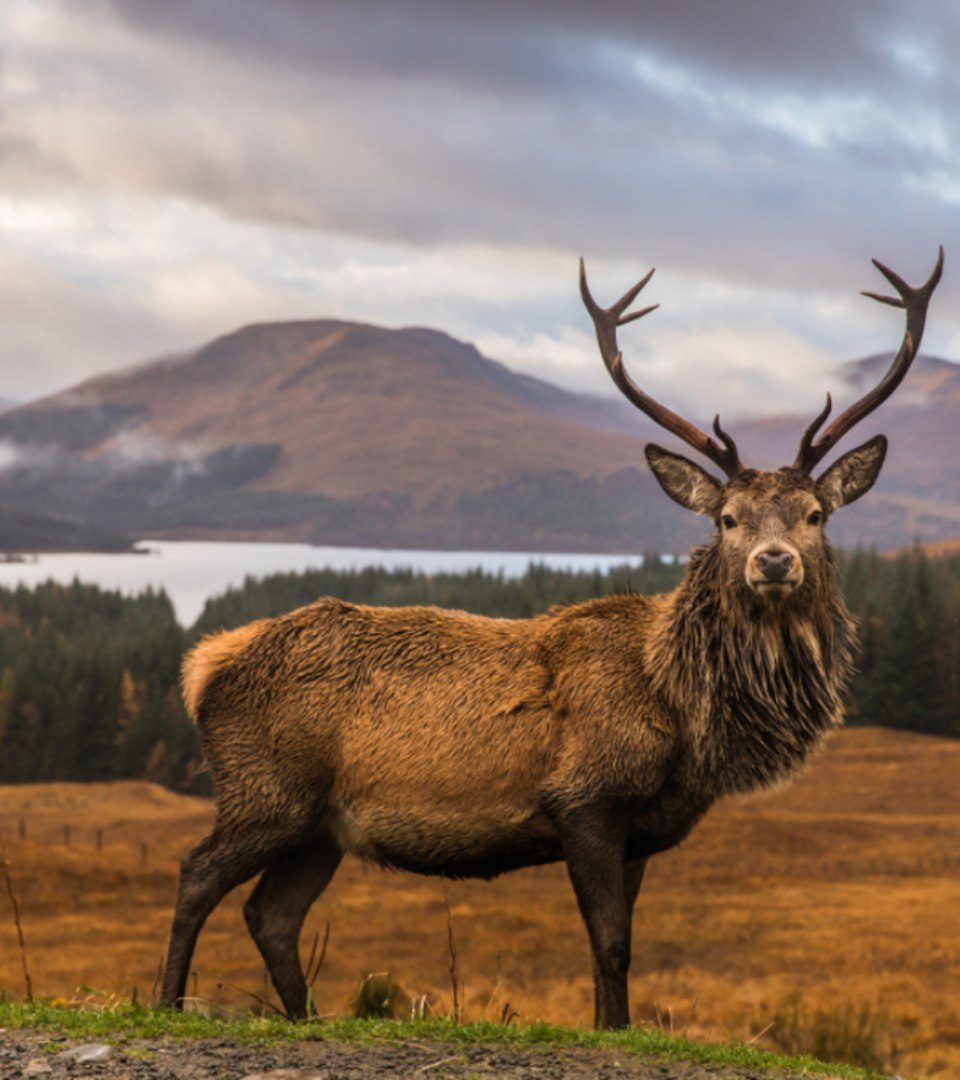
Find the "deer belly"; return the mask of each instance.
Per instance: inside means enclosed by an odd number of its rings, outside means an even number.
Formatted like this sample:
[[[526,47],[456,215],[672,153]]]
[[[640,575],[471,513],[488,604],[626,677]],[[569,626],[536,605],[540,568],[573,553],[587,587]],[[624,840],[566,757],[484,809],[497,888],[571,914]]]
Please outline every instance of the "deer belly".
[[[335,814],[334,832],[344,850],[382,866],[448,877],[493,877],[506,871],[553,861],[562,857],[559,839],[550,821],[538,811],[520,806],[485,807],[482,811],[457,805],[428,804],[401,808],[385,804],[366,804],[339,808]]]

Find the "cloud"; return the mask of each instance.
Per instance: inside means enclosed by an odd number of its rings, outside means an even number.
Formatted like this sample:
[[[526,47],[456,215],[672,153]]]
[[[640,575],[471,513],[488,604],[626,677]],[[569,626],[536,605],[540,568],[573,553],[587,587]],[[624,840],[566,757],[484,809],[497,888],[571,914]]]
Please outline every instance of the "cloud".
[[[20,449],[16,444],[6,441],[0,441],[0,472],[9,468],[19,463],[22,455]]]
[[[4,328],[0,350],[0,395],[6,398],[25,399],[96,373],[106,366],[143,358],[145,343],[163,337],[165,328],[156,315],[143,305],[69,279],[32,261],[0,252],[0,324]]]
[[[958,77],[950,60],[960,42],[960,16],[949,3],[929,0],[923,18],[885,0],[787,2],[571,3],[309,2],[305,0],[8,0],[0,33],[0,221],[7,249],[0,270],[8,392],[37,392],[123,362],[190,347],[241,322],[316,314],[433,325],[477,340],[509,362],[579,387],[605,390],[571,280],[574,255],[585,253],[607,296],[615,294],[650,261],[664,268],[664,312],[640,336],[642,356],[671,393],[749,402],[763,412],[822,378],[827,360],[886,348],[899,332],[854,297],[876,283],[865,257],[875,253],[918,280],[960,223]],[[943,352],[960,340],[957,294],[949,266],[931,317],[928,346]],[[683,372],[706,362],[700,371],[725,382],[713,389]]]

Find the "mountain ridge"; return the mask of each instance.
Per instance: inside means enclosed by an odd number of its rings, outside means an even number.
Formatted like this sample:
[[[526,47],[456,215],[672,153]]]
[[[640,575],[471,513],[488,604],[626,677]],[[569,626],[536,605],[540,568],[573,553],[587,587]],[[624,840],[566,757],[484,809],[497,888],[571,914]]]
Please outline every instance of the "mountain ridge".
[[[332,318],[275,323],[254,321],[190,351],[108,373],[0,414],[0,443],[8,450],[0,477],[0,503],[24,512],[55,514],[137,536],[255,538],[403,547],[513,548],[519,550],[682,551],[705,534],[706,524],[668,502],[645,467],[642,447],[651,439],[691,454],[625,401],[575,393],[507,367],[441,331],[416,325],[395,330]],[[938,542],[960,534],[960,468],[952,466],[942,448],[960,423],[960,367],[938,357],[919,357],[903,388],[848,441],[851,446],[883,428],[894,448],[875,494],[837,518],[839,541],[897,548],[918,538]],[[746,459],[770,468],[791,460],[808,417],[784,416],[739,421],[734,431]],[[879,353],[844,366],[852,394],[890,358]]]

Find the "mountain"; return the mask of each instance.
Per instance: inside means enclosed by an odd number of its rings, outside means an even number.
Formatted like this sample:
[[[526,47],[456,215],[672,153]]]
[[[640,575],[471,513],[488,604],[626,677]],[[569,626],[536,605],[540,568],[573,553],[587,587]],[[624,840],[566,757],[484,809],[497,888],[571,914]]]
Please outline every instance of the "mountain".
[[[393,330],[332,320],[247,326],[185,357],[169,358],[99,378],[0,416],[0,444],[14,449],[16,461],[0,475],[0,503],[70,515],[141,535],[245,537],[384,546],[632,551],[645,546],[669,549],[700,533],[699,525],[673,506],[652,517],[651,501],[664,501],[642,463],[643,433],[654,425],[636,423],[627,404],[578,395],[513,372],[444,334],[420,328]],[[622,433],[631,422],[637,435]]]
[[[576,394],[511,370],[444,334],[424,328],[393,330],[332,319],[246,326],[192,353],[126,369],[0,414],[0,505],[25,513],[49,515],[116,534],[305,540],[320,543],[408,547],[594,551],[685,550],[705,533],[705,524],[665,499],[643,463],[643,444],[651,438],[670,446],[671,440],[623,400]],[[861,541],[887,547],[960,535],[960,473],[943,447],[955,446],[960,409],[960,368],[939,359],[919,358],[905,385],[873,423],[863,424],[863,439],[882,426],[895,445],[878,494],[839,516],[834,531],[843,543]],[[807,416],[740,423],[735,430],[746,459],[777,465],[792,459]],[[870,357],[846,371],[851,395],[890,358]],[[0,512],[0,549],[9,545]]]

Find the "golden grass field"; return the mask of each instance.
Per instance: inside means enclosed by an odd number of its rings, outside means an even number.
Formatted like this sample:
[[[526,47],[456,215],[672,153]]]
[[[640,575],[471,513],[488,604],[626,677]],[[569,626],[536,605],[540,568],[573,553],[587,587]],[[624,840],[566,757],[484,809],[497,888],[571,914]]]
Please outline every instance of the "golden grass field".
[[[703,1039],[750,1038],[764,1046],[879,1063],[906,1076],[960,1076],[960,742],[861,728],[840,732],[824,755],[793,785],[770,795],[720,804],[683,847],[653,860],[636,911],[632,984],[634,1017]],[[36,994],[71,999],[97,993],[149,1001],[171,916],[179,854],[206,831],[212,804],[139,782],[0,787],[0,827],[21,909]],[[583,1025],[591,1021],[592,982],[586,937],[562,866],[520,872],[489,883],[441,881],[370,869],[348,859],[307,920],[303,948],[330,922],[329,951],[315,989],[319,1012],[345,1013],[365,974],[389,971],[411,997],[427,994],[438,1011],[450,1008],[445,902],[449,899],[468,1018],[498,1017],[506,1002],[524,1018]],[[240,910],[246,887],[227,898],[203,932],[195,961],[197,998],[214,1006],[247,1001],[237,987],[263,994],[263,967],[245,931]],[[0,891],[0,988],[22,994],[19,951],[6,897]],[[96,829],[103,832],[103,851],[96,851]]]

